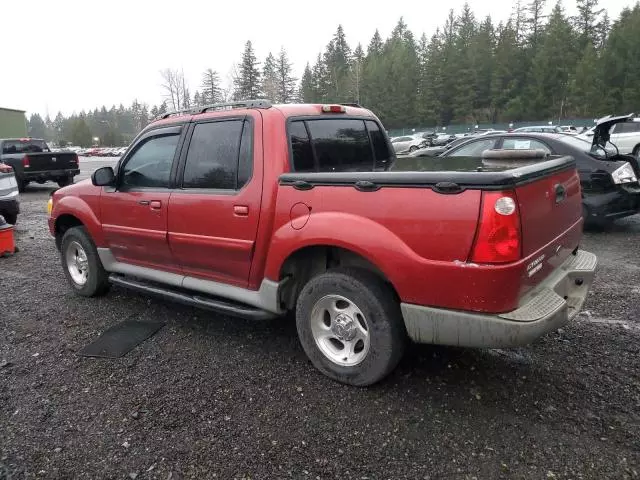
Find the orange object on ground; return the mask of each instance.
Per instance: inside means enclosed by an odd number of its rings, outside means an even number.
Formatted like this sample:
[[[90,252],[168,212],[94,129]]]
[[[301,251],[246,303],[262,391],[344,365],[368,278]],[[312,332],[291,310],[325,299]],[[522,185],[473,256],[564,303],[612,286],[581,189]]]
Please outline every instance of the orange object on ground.
[[[0,257],[9,254],[11,255],[15,253],[16,249],[15,247],[14,232],[14,227],[7,223],[2,224],[4,225],[0,225]]]

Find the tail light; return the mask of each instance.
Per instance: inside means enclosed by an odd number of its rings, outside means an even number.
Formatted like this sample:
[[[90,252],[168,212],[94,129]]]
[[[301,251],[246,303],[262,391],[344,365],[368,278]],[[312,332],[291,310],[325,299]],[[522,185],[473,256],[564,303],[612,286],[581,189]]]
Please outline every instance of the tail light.
[[[322,111],[326,113],[346,113],[346,107],[342,105],[323,105],[322,107]]]
[[[23,168],[29,168],[30,166],[30,160],[28,156],[29,155],[24,155],[22,162]]]
[[[520,219],[515,192],[482,192],[481,215],[471,258],[474,263],[506,263],[521,260],[522,240]]]

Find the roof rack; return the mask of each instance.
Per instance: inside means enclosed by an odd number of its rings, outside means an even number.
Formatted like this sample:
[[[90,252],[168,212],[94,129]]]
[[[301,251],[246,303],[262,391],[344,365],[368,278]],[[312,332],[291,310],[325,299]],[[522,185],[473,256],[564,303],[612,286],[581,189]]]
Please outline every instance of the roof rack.
[[[243,100],[231,102],[224,102],[207,105],[199,107],[176,110],[171,111],[158,116],[153,120],[165,119],[171,116],[188,113],[189,114],[197,114],[204,113],[210,110],[230,109],[237,108],[250,108],[267,109],[272,107],[272,103],[268,100],[264,99],[250,99],[248,100]]]

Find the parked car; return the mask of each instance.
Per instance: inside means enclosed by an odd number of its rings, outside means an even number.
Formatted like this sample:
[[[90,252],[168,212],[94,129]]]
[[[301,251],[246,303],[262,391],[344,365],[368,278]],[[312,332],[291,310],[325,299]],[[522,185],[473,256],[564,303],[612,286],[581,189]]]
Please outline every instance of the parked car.
[[[431,146],[443,146],[448,144],[456,140],[456,139],[455,135],[443,133],[439,133],[435,137],[431,139]]]
[[[77,153],[71,152],[52,152],[44,140],[29,138],[18,138],[16,139],[0,139],[0,162],[7,164],[13,168],[20,192],[24,191],[29,182],[35,181],[41,183],[51,180],[57,182],[61,188],[72,183],[74,176],[80,173]]]
[[[577,127],[570,125],[559,126],[560,130],[561,128],[562,133],[574,135],[581,133],[581,129],[580,131]]]
[[[456,146],[466,142],[475,136],[469,135],[462,137],[456,139],[450,143],[443,145],[428,147],[421,148],[408,155],[415,157],[427,156],[428,157],[435,157]]]
[[[613,124],[609,133],[610,137],[609,142],[617,148],[621,154],[631,154],[640,160],[640,119],[633,114],[617,117],[608,116],[600,119],[596,125],[578,136],[584,139],[590,141],[592,140],[595,132],[602,123],[608,123],[616,119],[623,119],[625,120]]]
[[[421,136],[403,136],[399,137],[391,138],[391,143],[393,148],[396,153],[412,152],[418,149],[426,140]]]
[[[504,150],[533,149],[542,151],[549,155],[569,155],[575,158],[582,188],[583,215],[588,225],[604,226],[616,219],[636,214],[640,209],[640,185],[637,180],[640,176],[640,168],[633,157],[619,154],[612,148],[605,150],[601,145],[593,144],[573,135],[526,132],[514,133],[495,135],[476,138],[464,143],[458,147],[447,150],[441,155],[446,158],[465,156],[481,156],[485,150]],[[601,129],[609,129],[612,124],[600,124]]]
[[[563,130],[558,126],[544,125],[542,126],[527,126],[518,128],[513,130],[513,132],[518,133],[529,132],[534,133],[532,132],[539,133],[563,133]]]
[[[20,211],[18,184],[16,180],[13,168],[7,165],[0,163],[0,215],[10,224],[16,224],[18,215]]]
[[[395,156],[378,118],[366,109],[340,105],[277,105],[261,100],[230,104],[223,110],[176,114],[152,123],[139,134],[115,170],[107,166],[94,171],[91,179],[52,193],[49,227],[59,249],[64,272],[74,292],[89,297],[104,294],[111,284],[224,313],[257,320],[295,312],[299,340],[313,365],[334,380],[354,385],[369,385],[385,377],[400,361],[408,338],[417,342],[474,347],[503,347],[526,344],[566,323],[579,312],[593,278],[596,256],[578,249],[582,232],[580,188],[574,159],[566,156],[479,172],[480,157],[466,166],[444,161],[439,171],[414,171]]]

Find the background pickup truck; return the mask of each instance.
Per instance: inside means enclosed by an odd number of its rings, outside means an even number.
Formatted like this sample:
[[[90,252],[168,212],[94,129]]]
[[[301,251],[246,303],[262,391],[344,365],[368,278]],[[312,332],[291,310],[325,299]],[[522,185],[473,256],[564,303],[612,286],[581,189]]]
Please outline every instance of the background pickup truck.
[[[55,192],[50,201],[49,227],[59,249],[64,273],[77,294],[91,296],[105,293],[111,284],[240,317],[264,319],[295,313],[300,342],[313,364],[330,378],[353,385],[369,385],[383,378],[399,363],[407,341],[473,347],[506,347],[526,344],[568,322],[581,308],[594,275],[596,257],[578,248],[583,230],[580,183],[573,158],[564,156],[540,158],[534,150],[525,160],[504,159],[502,154],[452,159],[434,167],[412,168],[395,157],[380,121],[366,109],[340,105],[272,105],[265,101],[248,101],[165,115],[141,132],[116,168],[97,169],[91,179]]]
[[[52,152],[44,140],[28,138],[20,138],[16,139],[0,139],[0,162],[13,167],[20,192],[23,192],[27,184],[32,181],[43,183],[50,180],[57,182],[60,187],[72,184],[74,176],[80,173],[77,153],[71,152]]]

